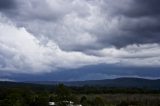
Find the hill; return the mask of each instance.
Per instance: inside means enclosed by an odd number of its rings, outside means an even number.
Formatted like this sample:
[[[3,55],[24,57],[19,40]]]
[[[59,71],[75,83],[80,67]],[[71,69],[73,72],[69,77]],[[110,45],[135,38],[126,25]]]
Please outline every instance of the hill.
[[[60,83],[63,83],[64,85],[71,86],[93,86],[108,87],[118,87],[133,88],[141,88],[156,89],[160,89],[160,79],[153,80],[151,79],[135,78],[119,78],[115,79],[111,79],[97,80],[79,81],[43,81],[29,82],[26,83],[40,84],[51,85],[56,85]]]

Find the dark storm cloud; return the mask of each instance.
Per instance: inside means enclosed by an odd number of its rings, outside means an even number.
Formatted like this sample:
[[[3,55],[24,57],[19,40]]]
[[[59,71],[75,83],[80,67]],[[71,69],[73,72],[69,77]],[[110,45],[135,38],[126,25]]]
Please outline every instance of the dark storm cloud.
[[[15,0],[0,0],[0,10],[10,9],[16,7],[16,5]]]
[[[102,6],[102,10],[104,14],[108,15],[107,9],[108,9],[110,14],[111,14],[111,18],[116,19],[118,20],[118,24],[108,33],[108,30],[107,32],[103,31],[103,33],[97,33],[99,34],[103,36],[104,37],[98,38],[98,42],[104,47],[109,45],[113,45],[119,48],[121,48],[128,45],[135,44],[142,44],[151,43],[149,44],[156,43],[160,43],[160,5],[160,1],[156,0],[126,0],[118,1],[118,3],[108,0],[106,0],[104,5]],[[110,37],[108,39],[108,35],[112,37]]]
[[[6,77],[3,76],[3,77],[0,76],[1,79],[4,78],[12,79],[18,81],[31,81],[29,80],[36,81],[55,81],[59,80],[68,81],[74,80],[72,81],[83,80],[91,80],[106,79],[122,77],[131,77],[129,76],[136,77],[151,78],[156,79],[160,78],[160,75],[159,68],[144,68],[126,67],[120,67],[112,65],[100,64],[97,65],[95,65],[87,66],[82,68],[67,70],[65,69],[57,72],[53,72],[48,74],[31,75],[29,74],[15,74],[12,76],[6,75]]]
[[[130,17],[142,17],[147,16],[154,17],[158,15],[159,17],[160,13],[160,9],[159,4],[160,6],[160,1],[158,0],[134,0],[134,2],[131,6],[131,8],[128,8],[130,9],[124,11],[125,15],[129,16]]]
[[[0,8],[3,9],[14,8],[10,11],[3,11],[3,13],[19,26],[24,27],[30,32],[37,36],[43,35],[45,38],[50,39],[56,42],[63,50],[72,51],[85,51],[88,49],[101,49],[110,46],[115,46],[121,48],[128,45],[135,44],[158,43],[160,43],[160,35],[159,37],[160,31],[160,1],[156,0],[125,0],[119,1],[105,0],[101,0],[105,3],[101,4],[99,1],[93,0],[91,4],[86,0],[79,2],[79,0],[75,6],[74,0],[62,1],[42,1],[36,0],[32,1],[14,0],[2,0],[0,3]],[[86,22],[85,17],[91,17],[91,19],[97,17],[96,20],[92,20],[90,24],[97,23],[95,22],[102,19],[99,18],[103,18],[104,23],[98,23],[93,26],[90,30],[89,27],[84,27]],[[92,13],[89,9],[90,8],[87,4],[91,6],[96,6],[102,10],[99,14]],[[105,26],[111,26],[114,24],[114,19],[118,23],[111,29]],[[74,20],[80,19],[79,23],[75,22],[74,24]],[[86,32],[89,36],[89,38],[85,38]],[[75,18],[75,15],[72,16],[73,13],[78,15]],[[72,22],[68,23],[68,20],[72,20]],[[18,8],[14,9],[16,4]],[[110,17],[108,18],[105,21],[105,17]],[[78,26],[82,24],[84,26]],[[94,40],[90,38],[95,38]],[[83,8],[80,6],[83,5]],[[77,41],[77,39],[81,39]]]
[[[38,73],[47,73],[56,71],[60,68],[69,69],[84,67],[88,65],[98,64],[102,63],[115,65],[113,67],[119,64],[125,66],[145,67],[160,66],[160,35],[160,9],[158,0],[1,0],[0,3],[0,61],[0,70],[11,72],[13,69],[13,73],[29,73],[33,74]],[[104,77],[102,71],[100,72],[93,71],[92,75],[87,74],[83,79],[92,78],[97,75],[99,78]],[[127,74],[117,71],[116,75],[113,70],[108,68],[112,74],[111,75],[115,75],[119,76]],[[70,73],[68,78],[73,77]],[[120,70],[119,66],[116,70]],[[80,74],[76,74],[75,78]],[[139,74],[131,74],[135,76]],[[111,74],[106,73],[107,75]]]
[[[128,20],[127,24],[126,22],[122,28],[124,31],[128,31],[129,33],[127,34],[134,37],[129,37],[132,39],[126,39],[126,41],[136,43],[160,43],[160,35],[159,37],[160,31],[160,1],[156,0],[134,0],[134,4],[127,10],[126,11],[124,15],[127,17],[131,18],[129,22]]]
[[[88,12],[81,12],[82,7],[78,4],[82,3],[83,5],[90,2],[83,1],[79,2],[75,5],[71,5],[74,1],[67,0],[69,1],[60,1],[53,3],[52,1],[46,2],[48,1],[42,1],[36,0],[32,1],[14,0],[0,0],[0,9],[6,9],[13,8],[12,11],[2,11],[7,16],[19,26],[25,27],[29,31],[33,33],[37,36],[43,35],[47,38],[54,40],[62,49],[72,51],[72,50],[79,51],[84,51],[87,49],[101,49],[110,46],[123,47],[132,44],[158,43],[160,43],[160,35],[159,37],[160,31],[160,1],[156,0],[127,0],[117,1],[107,0],[103,0],[104,4],[98,5],[101,2],[96,2],[96,0],[92,1],[91,5],[99,7],[102,11],[95,21],[96,22],[99,17],[109,16],[112,22],[114,19],[118,21],[117,25],[116,25],[110,30],[107,28],[102,28],[106,26],[105,23],[99,23],[95,25],[96,27],[92,29],[88,29],[77,25],[79,24],[70,22],[70,26],[66,25],[65,18],[66,15],[69,16],[73,13],[78,14],[76,18],[71,16],[72,20],[80,18],[82,20],[86,19],[84,17],[88,17],[92,14],[86,9],[90,8],[82,8]],[[77,37],[78,35],[82,35],[87,32],[91,37],[95,37],[96,39],[95,41],[84,44],[84,42],[80,40],[76,43],[75,40],[82,37]],[[109,26],[112,26],[113,23],[109,23]],[[17,5],[18,8],[14,9],[14,7]],[[110,21],[107,19],[103,21]],[[54,5],[48,5],[52,3]],[[63,38],[63,43],[61,39],[61,38]],[[96,43],[96,46],[92,45]],[[82,23],[84,22],[79,22]],[[87,25],[82,25],[85,26]],[[71,36],[69,37],[66,36]]]

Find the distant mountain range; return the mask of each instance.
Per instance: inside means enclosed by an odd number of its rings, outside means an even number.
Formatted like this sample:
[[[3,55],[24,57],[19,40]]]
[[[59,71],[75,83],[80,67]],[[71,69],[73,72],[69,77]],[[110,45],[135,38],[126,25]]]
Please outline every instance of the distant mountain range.
[[[71,86],[93,86],[108,87],[118,87],[133,88],[143,88],[156,89],[160,89],[160,79],[153,80],[149,79],[137,78],[118,78],[116,79],[109,79],[99,80],[95,80],[79,81],[43,81],[29,82],[26,83],[40,84],[51,85],[56,85],[60,83],[63,83],[64,85]]]
[[[80,81],[35,81],[31,82],[33,81],[19,82],[6,82],[2,81],[0,82],[0,86],[5,85],[5,84],[8,85],[21,85],[30,84],[35,85],[33,84],[42,85],[56,85],[62,83],[65,85],[70,86],[91,86],[108,87],[115,87],[120,88],[118,87],[123,88],[123,87],[126,88],[141,88],[156,89],[160,89],[160,79],[153,80],[149,79],[135,78],[118,78],[116,79],[112,79],[96,80]]]

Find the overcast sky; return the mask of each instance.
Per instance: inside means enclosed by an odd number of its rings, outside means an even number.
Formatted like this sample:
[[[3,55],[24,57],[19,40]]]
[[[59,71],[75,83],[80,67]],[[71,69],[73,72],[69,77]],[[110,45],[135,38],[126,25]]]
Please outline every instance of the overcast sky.
[[[0,80],[80,80],[95,79],[114,78],[127,76],[131,77],[160,78],[160,4],[160,0],[0,0]]]

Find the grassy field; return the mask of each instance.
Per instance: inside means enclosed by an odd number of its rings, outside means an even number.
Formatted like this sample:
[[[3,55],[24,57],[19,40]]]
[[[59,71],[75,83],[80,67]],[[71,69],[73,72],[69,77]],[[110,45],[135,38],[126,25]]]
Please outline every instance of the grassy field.
[[[96,98],[94,97],[100,97],[104,102],[106,106],[160,106],[160,94],[90,94],[86,95],[78,95],[79,99],[84,96],[87,97],[88,100],[92,101]]]

